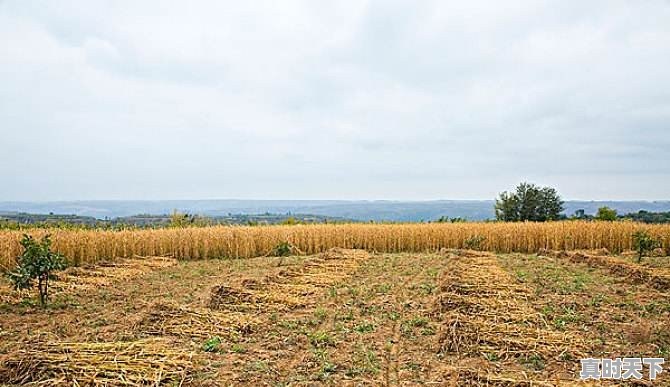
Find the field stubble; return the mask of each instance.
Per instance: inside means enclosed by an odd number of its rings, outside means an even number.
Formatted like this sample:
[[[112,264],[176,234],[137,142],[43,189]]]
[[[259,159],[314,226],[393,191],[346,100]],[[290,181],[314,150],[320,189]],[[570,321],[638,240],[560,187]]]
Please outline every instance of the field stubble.
[[[577,378],[580,357],[667,356],[670,352],[670,305],[667,292],[646,279],[612,270],[592,255],[579,260],[558,252],[545,251],[543,255],[511,254],[496,255],[486,252],[444,249],[439,253],[369,253],[364,251],[335,249],[316,256],[235,260],[176,261],[163,258],[147,258],[145,266],[134,260],[71,270],[57,282],[54,304],[46,311],[18,299],[2,301],[4,317],[0,323],[0,381],[123,385],[324,385],[409,385],[424,384],[451,386],[572,386]],[[649,265],[637,265],[624,258],[610,257],[654,275],[670,266],[660,261]],[[664,373],[655,385],[670,385]]]

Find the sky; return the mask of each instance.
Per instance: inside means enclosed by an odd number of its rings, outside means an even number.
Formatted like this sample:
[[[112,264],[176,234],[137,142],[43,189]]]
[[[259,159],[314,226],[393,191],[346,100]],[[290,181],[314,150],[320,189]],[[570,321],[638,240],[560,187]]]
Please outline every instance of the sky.
[[[62,1],[0,0],[0,200],[175,199],[489,199],[523,181],[554,186],[565,199],[670,200],[670,1],[405,1],[93,1]]]

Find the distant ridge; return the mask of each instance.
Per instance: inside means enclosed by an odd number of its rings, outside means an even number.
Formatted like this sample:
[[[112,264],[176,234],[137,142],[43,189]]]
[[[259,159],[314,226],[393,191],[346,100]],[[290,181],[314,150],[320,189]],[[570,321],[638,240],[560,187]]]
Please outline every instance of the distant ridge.
[[[371,220],[380,221],[409,221],[434,220],[442,216],[464,218],[470,220],[479,220],[492,219],[494,215],[494,201],[486,200],[385,201],[297,200],[227,200],[168,200],[146,201],[121,201],[111,200],[89,201],[19,202],[0,202],[0,212],[14,212],[68,214],[94,217],[99,219],[121,217],[142,214],[169,214],[175,209],[186,213],[214,216],[221,216],[231,214],[261,214],[265,213],[282,214],[292,213],[309,214],[352,219],[363,221]],[[645,210],[655,212],[670,211],[670,201],[567,201],[565,214],[570,215],[580,208],[588,214],[594,214],[599,207],[606,206],[616,209],[621,214]]]

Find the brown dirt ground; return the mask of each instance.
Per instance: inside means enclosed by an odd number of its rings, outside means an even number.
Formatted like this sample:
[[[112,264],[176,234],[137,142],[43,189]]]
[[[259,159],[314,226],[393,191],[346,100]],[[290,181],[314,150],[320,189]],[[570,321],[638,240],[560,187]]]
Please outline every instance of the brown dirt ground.
[[[165,258],[143,258],[84,268],[70,269],[55,283],[51,306],[42,310],[28,294],[9,291],[7,283],[0,282],[0,383],[19,385],[35,381],[49,385],[128,385],[263,386],[362,385],[513,386],[589,385],[577,381],[580,357],[664,356],[666,370],[653,385],[670,386],[670,300],[667,292],[648,281],[637,281],[592,259],[581,261],[566,256],[500,255],[470,251],[445,250],[438,254],[372,254],[361,251],[336,249],[317,256],[180,262]],[[646,272],[668,269],[663,257],[639,266]],[[627,265],[637,265],[627,257],[616,257]]]

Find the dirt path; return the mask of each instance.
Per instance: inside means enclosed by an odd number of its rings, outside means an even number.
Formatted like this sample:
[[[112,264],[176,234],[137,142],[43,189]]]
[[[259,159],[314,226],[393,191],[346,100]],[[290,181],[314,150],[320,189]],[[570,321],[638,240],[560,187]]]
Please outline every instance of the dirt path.
[[[392,322],[392,330],[393,334],[388,351],[386,368],[385,372],[386,378],[385,382],[387,386],[396,386],[402,384],[399,370],[401,363],[400,359],[403,354],[403,345],[405,340],[402,333],[402,323],[403,317],[406,317],[401,308],[397,308],[398,318]],[[410,275],[400,284],[398,289],[394,294],[393,301],[396,306],[404,305],[408,302],[417,298],[413,291],[413,285],[418,282],[417,280],[425,271],[421,270]]]

